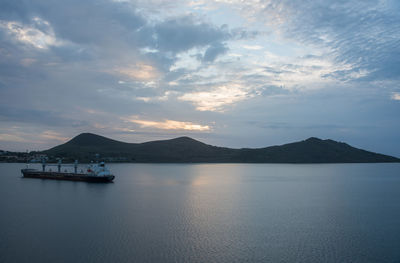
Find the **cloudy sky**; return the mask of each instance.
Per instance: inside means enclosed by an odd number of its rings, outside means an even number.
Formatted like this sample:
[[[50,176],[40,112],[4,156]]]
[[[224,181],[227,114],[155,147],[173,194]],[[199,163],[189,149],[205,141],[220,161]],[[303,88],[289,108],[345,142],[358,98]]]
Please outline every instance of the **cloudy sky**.
[[[333,1],[317,0],[203,0],[196,1],[126,0],[38,0],[32,1],[0,0],[0,150],[42,150],[64,142],[82,132],[92,132],[123,141],[134,142],[172,138],[185,135],[213,145],[236,147],[260,147],[302,140],[312,136],[346,142],[355,146],[400,157],[400,2],[396,0]]]

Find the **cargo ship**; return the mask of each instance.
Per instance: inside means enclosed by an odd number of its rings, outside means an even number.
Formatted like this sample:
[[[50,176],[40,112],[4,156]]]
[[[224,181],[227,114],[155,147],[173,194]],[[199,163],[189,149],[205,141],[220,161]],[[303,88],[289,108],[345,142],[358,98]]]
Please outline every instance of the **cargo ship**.
[[[106,166],[104,162],[94,164],[90,164],[87,168],[86,173],[82,170],[78,174],[78,163],[76,160],[74,165],[74,172],[69,172],[65,170],[63,173],[61,170],[62,166],[72,166],[67,164],[62,165],[60,160],[57,164],[46,164],[42,161],[42,170],[32,169],[27,168],[21,170],[23,177],[28,178],[50,179],[59,180],[79,181],[94,182],[101,182],[105,183],[113,181],[115,177]],[[57,166],[58,171],[46,170],[46,166]]]

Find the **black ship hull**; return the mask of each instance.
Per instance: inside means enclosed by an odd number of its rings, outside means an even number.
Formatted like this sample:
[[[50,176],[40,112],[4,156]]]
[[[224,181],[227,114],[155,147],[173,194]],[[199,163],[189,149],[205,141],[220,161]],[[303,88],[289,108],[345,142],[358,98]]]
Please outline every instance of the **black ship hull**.
[[[115,177],[114,175],[102,176],[92,176],[87,174],[75,173],[66,173],[58,172],[44,171],[46,172],[30,169],[22,169],[21,172],[25,178],[30,178],[49,179],[58,180],[79,181],[92,182],[105,183],[112,182]]]

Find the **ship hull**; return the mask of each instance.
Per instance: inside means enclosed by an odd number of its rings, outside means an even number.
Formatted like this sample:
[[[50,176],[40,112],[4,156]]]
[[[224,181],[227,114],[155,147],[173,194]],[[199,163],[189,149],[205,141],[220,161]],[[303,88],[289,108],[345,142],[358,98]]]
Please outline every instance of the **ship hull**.
[[[108,183],[113,181],[115,177],[114,175],[104,176],[92,176],[87,174],[73,173],[67,173],[44,171],[46,172],[30,169],[22,169],[21,172],[25,178],[31,178],[46,179],[59,180],[78,181],[93,182],[104,183]]]

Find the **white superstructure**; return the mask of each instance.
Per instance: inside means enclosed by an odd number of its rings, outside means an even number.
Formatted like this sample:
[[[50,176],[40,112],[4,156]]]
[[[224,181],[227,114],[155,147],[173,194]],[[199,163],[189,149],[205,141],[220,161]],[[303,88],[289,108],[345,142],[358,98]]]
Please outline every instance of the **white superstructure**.
[[[96,176],[110,176],[111,174],[110,170],[107,168],[104,162],[99,162],[101,163],[91,164],[89,165],[87,171],[89,175]]]

